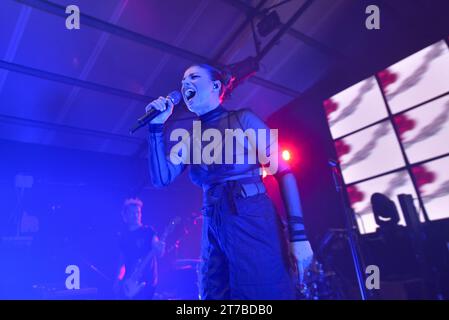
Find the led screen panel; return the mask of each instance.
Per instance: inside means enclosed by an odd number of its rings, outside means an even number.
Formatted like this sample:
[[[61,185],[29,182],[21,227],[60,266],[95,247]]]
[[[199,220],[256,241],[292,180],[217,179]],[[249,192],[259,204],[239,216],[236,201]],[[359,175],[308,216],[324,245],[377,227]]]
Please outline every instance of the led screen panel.
[[[443,40],[437,43],[424,49],[393,65],[385,70],[377,73],[385,93],[389,106],[394,114],[427,101],[445,93],[449,92],[449,48]]]
[[[449,95],[446,96],[407,112],[395,116],[394,119],[400,134],[401,140],[408,158],[411,163],[415,163],[449,153]]]
[[[335,144],[341,167],[343,176],[347,184],[390,171],[405,166],[405,162],[396,136],[391,122],[388,120],[373,126],[349,136],[335,141]]]
[[[335,139],[383,119],[389,116],[380,90],[377,82],[374,76],[341,92],[324,102],[324,104],[332,136]]]
[[[449,157],[445,157],[443,158],[412,167],[412,171],[418,184],[421,197],[424,203],[424,206],[430,220],[437,220],[449,217]]]

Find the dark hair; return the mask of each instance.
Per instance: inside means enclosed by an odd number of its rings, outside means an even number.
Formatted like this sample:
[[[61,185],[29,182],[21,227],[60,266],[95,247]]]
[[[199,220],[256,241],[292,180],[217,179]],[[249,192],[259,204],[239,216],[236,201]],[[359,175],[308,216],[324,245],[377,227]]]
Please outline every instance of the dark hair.
[[[209,74],[212,81],[220,81],[222,85],[220,91],[220,102],[222,102],[230,96],[232,91],[234,88],[235,78],[230,71],[225,68],[220,68],[207,64],[196,64],[191,66],[196,66],[201,68],[207,70]]]

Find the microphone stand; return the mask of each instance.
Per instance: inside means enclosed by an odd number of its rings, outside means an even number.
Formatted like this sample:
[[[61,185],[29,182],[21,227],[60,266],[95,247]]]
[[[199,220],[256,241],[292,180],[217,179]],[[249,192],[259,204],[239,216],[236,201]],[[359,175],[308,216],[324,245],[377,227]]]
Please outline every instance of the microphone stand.
[[[340,201],[344,211],[347,237],[350,249],[360,294],[361,300],[367,300],[368,296],[364,274],[365,266],[362,257],[358,240],[358,230],[354,211],[349,204],[346,196],[345,196],[343,187],[344,183],[342,179],[341,169],[339,166],[337,161],[331,159],[329,161],[336,190],[339,195]]]

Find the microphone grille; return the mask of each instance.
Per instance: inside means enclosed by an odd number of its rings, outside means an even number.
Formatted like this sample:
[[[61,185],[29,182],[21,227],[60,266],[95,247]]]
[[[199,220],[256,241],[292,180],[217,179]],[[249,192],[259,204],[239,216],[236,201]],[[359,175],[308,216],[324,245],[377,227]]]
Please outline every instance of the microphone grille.
[[[182,97],[182,96],[180,92],[175,90],[176,91],[172,91],[168,96],[169,99],[172,100],[173,104],[176,105],[181,101]]]

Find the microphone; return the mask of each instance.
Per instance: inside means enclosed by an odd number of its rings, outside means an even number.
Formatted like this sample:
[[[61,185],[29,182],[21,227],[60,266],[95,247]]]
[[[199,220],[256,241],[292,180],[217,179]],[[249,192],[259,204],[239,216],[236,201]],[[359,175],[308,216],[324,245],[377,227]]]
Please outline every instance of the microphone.
[[[147,124],[152,120],[162,113],[161,111],[153,109],[150,109],[147,113],[138,119],[137,120],[136,124],[131,128],[130,127],[129,133],[132,134],[139,129]],[[176,105],[181,101],[182,96],[180,92],[178,91],[172,91],[172,92],[168,94],[167,99],[170,99],[173,104]],[[166,102],[167,108],[168,106]]]

